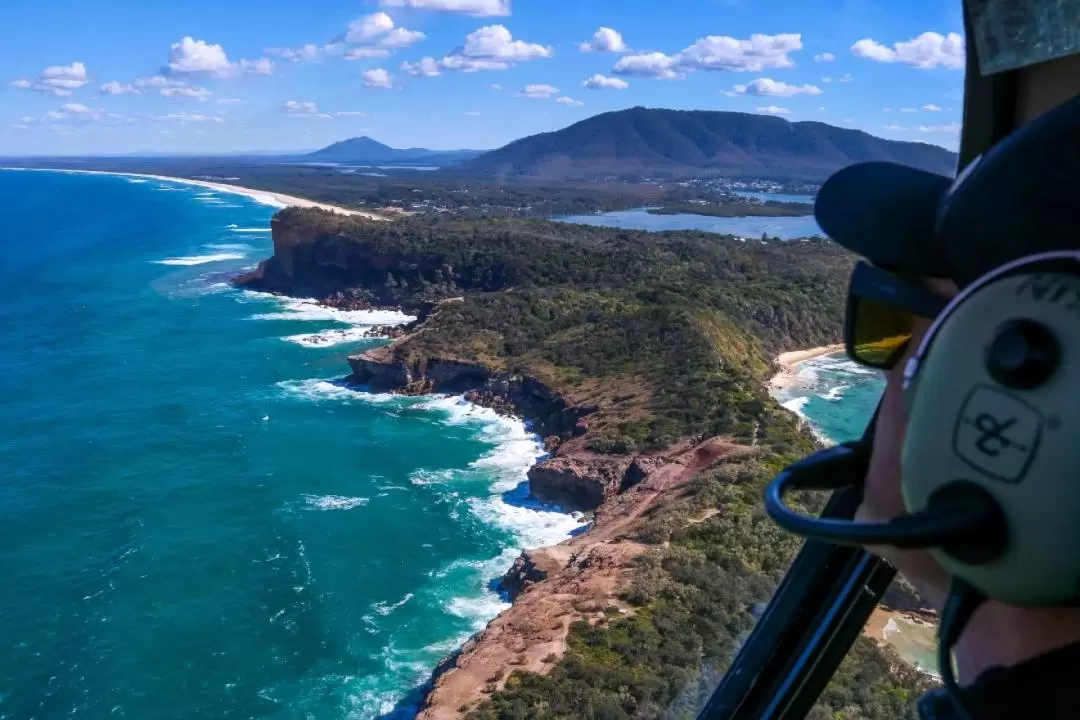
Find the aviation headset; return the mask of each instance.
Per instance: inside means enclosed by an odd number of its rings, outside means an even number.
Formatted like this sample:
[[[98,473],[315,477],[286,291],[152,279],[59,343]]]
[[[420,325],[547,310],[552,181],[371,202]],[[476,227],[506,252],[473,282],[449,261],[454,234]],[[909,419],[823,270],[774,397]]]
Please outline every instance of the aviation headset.
[[[939,628],[939,664],[943,681],[963,715],[971,716],[952,674],[950,650],[974,610],[987,598],[1022,606],[1080,605],[1080,420],[1080,255],[1075,215],[1069,191],[1080,176],[1080,99],[1073,99],[1016,133],[965,169],[939,207],[937,228],[946,243],[965,231],[969,262],[957,273],[962,289],[933,323],[904,372],[904,396],[908,419],[901,464],[901,487],[907,514],[886,522],[865,523],[801,516],[782,503],[785,492],[798,489],[833,489],[863,481],[869,468],[870,444],[865,440],[826,449],[786,468],[766,490],[766,511],[785,529],[815,540],[846,545],[891,545],[902,548],[926,548],[954,579]]]

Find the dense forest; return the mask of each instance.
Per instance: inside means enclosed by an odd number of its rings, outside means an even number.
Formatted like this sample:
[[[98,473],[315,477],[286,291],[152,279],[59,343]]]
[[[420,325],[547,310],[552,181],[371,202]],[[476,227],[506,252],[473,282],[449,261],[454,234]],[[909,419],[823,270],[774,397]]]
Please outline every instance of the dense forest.
[[[690,717],[727,667],[742,635],[754,624],[753,607],[768,598],[800,543],[766,519],[760,501],[763,486],[783,465],[815,448],[813,435],[768,395],[765,386],[776,352],[837,341],[852,257],[824,240],[766,243],[696,232],[653,233],[525,220],[469,220],[409,218],[387,223],[339,216],[316,210],[287,209],[274,218],[278,254],[246,281],[269,290],[295,292],[363,304],[412,306],[427,316],[412,333],[390,346],[395,357],[421,367],[431,359],[461,359],[539,379],[577,405],[592,405],[586,438],[592,451],[621,454],[668,447],[686,437],[729,436],[749,450],[717,463],[648,514],[634,536],[651,547],[620,597],[631,613],[614,610],[601,624],[574,624],[565,657],[552,659],[548,674],[500,673],[506,685],[469,711],[473,719]],[[861,638],[814,711],[815,720],[913,717],[914,699],[926,683],[887,650]]]
[[[741,217],[752,216],[775,217],[787,217],[808,216],[813,214],[813,206],[808,203],[797,203],[771,202],[761,203],[733,202],[720,204],[696,202],[690,203],[668,204],[658,208],[649,208],[648,213],[658,215],[693,214],[720,217]]]

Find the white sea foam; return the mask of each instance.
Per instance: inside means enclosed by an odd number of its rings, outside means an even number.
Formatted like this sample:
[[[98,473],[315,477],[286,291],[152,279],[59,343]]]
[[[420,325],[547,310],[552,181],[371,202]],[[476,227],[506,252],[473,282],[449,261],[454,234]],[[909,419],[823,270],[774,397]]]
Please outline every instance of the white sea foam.
[[[240,251],[249,251],[253,249],[252,246],[244,243],[211,243],[204,246],[208,249],[224,251],[231,251],[235,252]]]
[[[783,407],[805,419],[806,417],[804,410],[805,406],[810,400],[809,396],[803,396],[790,399],[781,403],[782,407]]]
[[[829,401],[840,401],[843,397],[843,392],[851,387],[850,385],[839,385],[829,389],[829,390],[821,395],[822,398]]]
[[[372,605],[372,609],[380,615],[385,616],[389,615],[409,602],[414,597],[413,593],[408,593],[400,600],[393,604],[388,604],[385,602],[378,602]]]
[[[224,252],[202,255],[197,255],[181,257],[168,258],[163,260],[153,261],[156,264],[171,266],[192,266],[229,260],[237,260],[244,259],[246,255],[233,252]]]
[[[272,232],[271,228],[244,228],[238,227],[234,225],[227,226],[232,232],[241,233],[268,233]]]
[[[281,312],[254,314],[253,319],[266,320],[331,321],[349,325],[369,327],[381,325],[395,325],[409,323],[416,318],[396,310],[367,310],[347,311],[323,305],[312,299],[297,299],[263,293],[246,291],[250,296],[271,299],[282,305]]]
[[[368,504],[369,499],[362,497],[349,497],[333,495],[318,496],[314,495],[305,495],[304,498],[308,505],[319,510],[348,510]]]
[[[144,184],[148,182],[146,179],[136,178],[129,178],[127,181],[132,184]]]
[[[332,401],[337,402],[346,402],[358,400],[358,393],[340,382],[324,379],[309,379],[307,380],[294,380],[278,382],[277,386],[288,396],[314,402]]]
[[[331,329],[315,333],[285,336],[282,340],[310,348],[328,347],[343,344],[378,339],[365,336],[371,328],[363,326],[344,329]]]

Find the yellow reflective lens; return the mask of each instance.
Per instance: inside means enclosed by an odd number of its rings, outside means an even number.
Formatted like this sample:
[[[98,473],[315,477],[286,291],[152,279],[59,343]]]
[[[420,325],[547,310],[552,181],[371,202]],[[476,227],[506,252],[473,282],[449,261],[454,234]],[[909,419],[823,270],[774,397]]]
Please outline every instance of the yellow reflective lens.
[[[852,350],[859,361],[878,368],[889,368],[895,363],[899,353],[912,336],[914,317],[910,312],[897,309],[870,299],[860,298],[855,308],[855,318]]]

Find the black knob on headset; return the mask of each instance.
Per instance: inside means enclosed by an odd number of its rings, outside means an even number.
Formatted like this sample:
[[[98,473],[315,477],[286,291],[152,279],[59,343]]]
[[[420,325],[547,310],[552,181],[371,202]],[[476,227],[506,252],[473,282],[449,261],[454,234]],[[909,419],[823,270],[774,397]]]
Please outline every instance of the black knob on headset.
[[[1004,386],[1016,389],[1029,389],[1041,385],[1051,376],[1057,367],[1060,355],[1060,346],[1053,332],[1043,324],[1029,319],[1015,319],[1007,322],[1000,327],[986,354],[986,366],[991,377]]]

